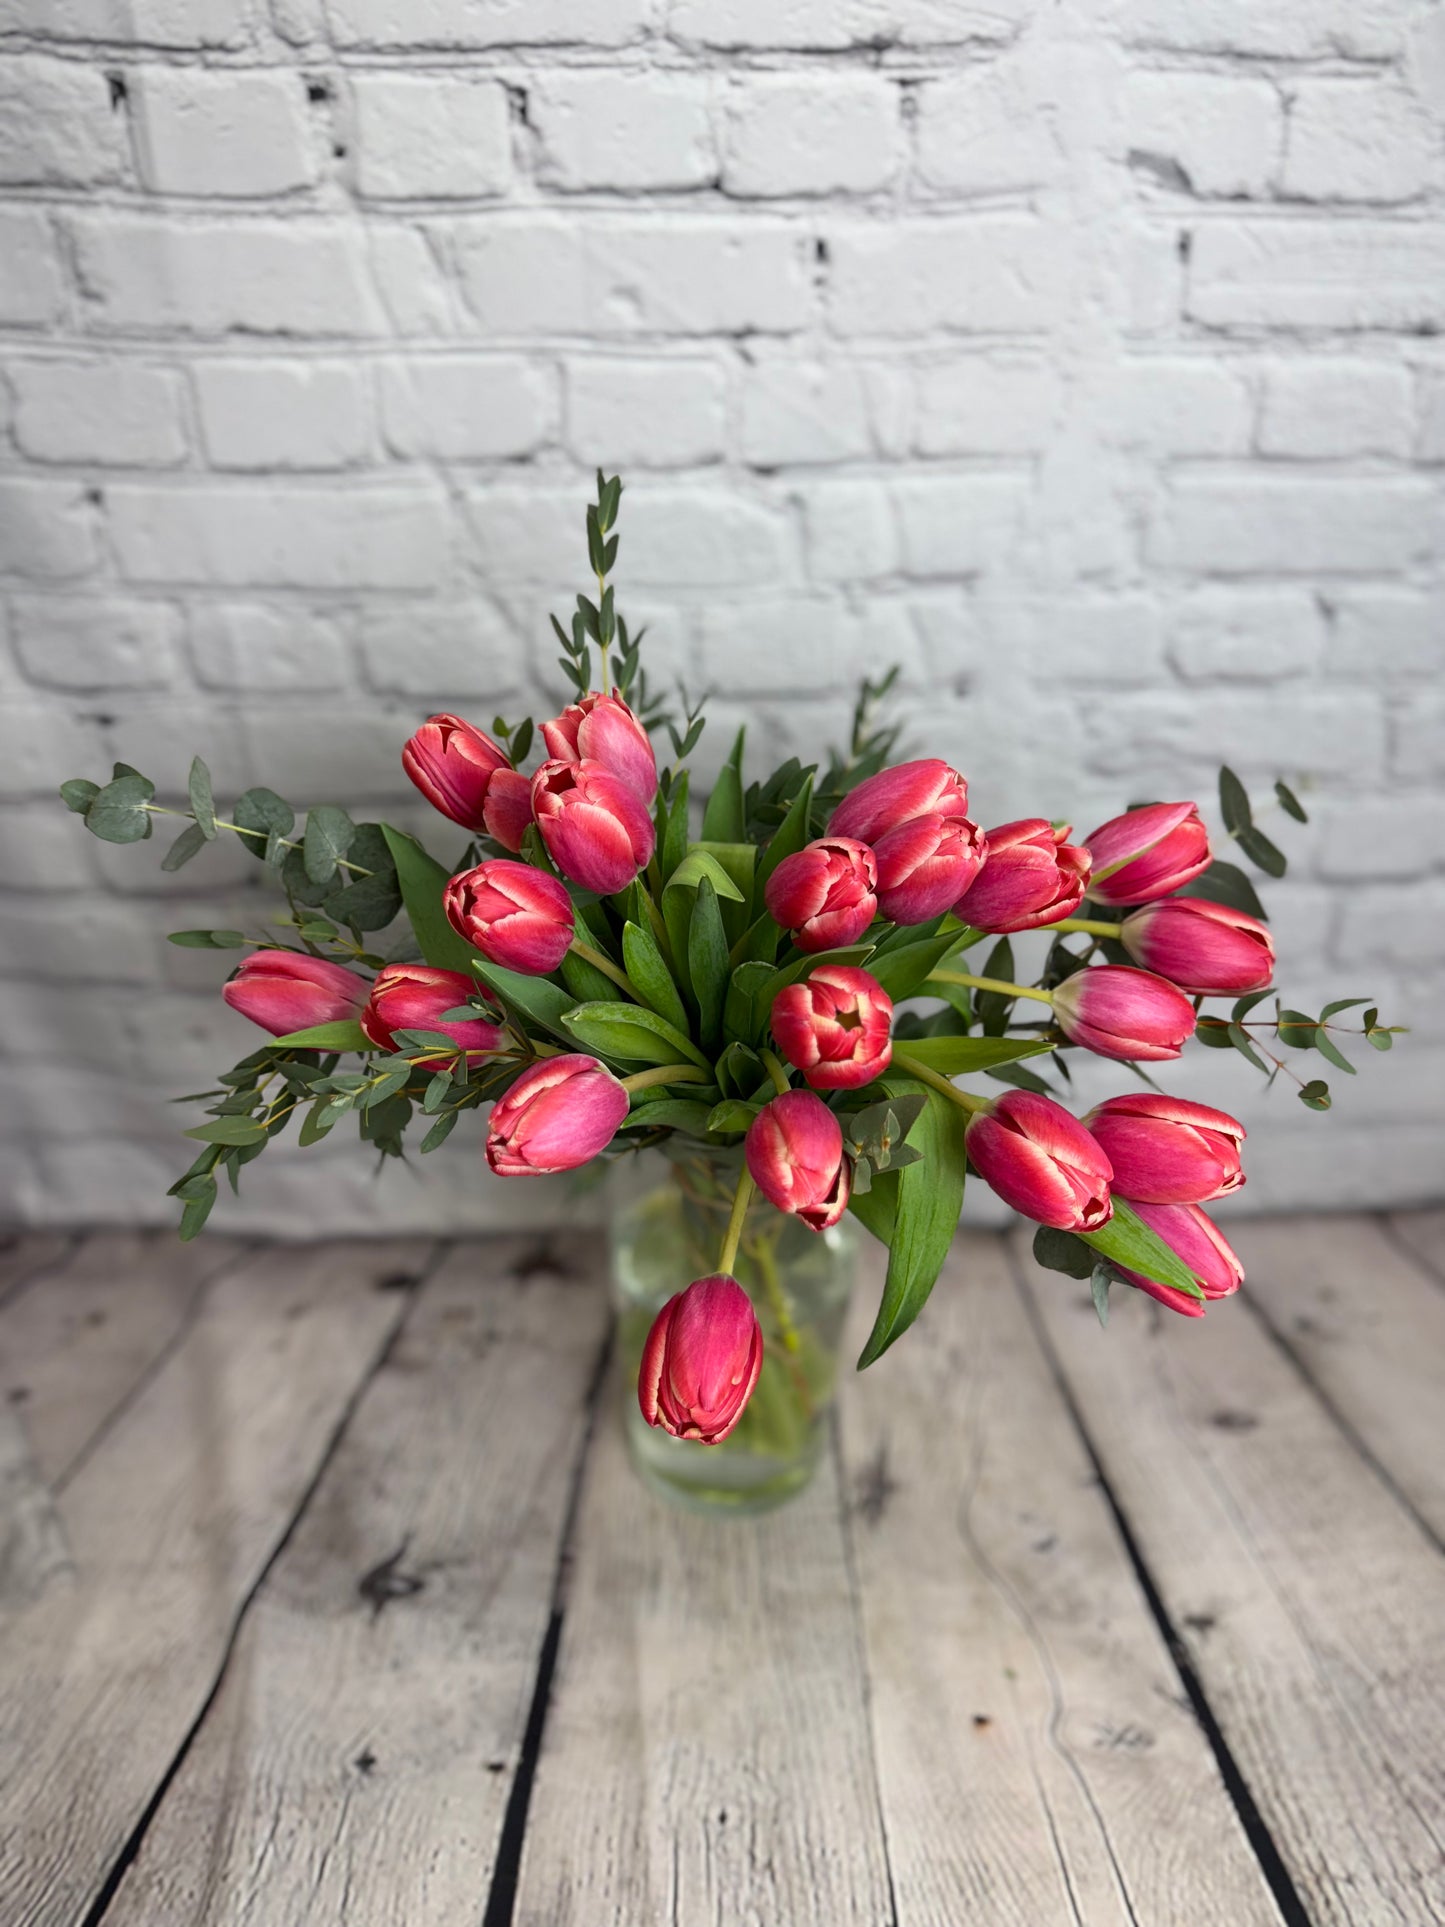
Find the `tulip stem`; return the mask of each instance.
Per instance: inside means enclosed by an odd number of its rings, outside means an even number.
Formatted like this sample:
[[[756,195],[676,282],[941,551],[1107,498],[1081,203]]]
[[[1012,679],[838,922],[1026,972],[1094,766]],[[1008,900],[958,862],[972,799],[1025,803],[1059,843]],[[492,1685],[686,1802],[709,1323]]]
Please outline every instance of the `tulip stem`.
[[[616,983],[633,1002],[642,1002],[626,974],[602,953],[575,935],[570,947],[573,953]]]
[[[1074,932],[1119,939],[1122,928],[1121,924],[1091,919],[1070,917],[1048,927],[1053,934]]]
[[[1032,999],[1052,1006],[1053,996],[1051,992],[1010,982],[963,973],[935,969],[929,981],[971,988],[1012,997]]]
[[[658,1086],[676,1083],[706,1083],[711,1081],[711,1073],[691,1064],[676,1064],[654,1067],[631,1075],[620,1080],[624,1089],[632,1094]]]
[[[772,1051],[762,1048],[759,1053],[761,1060],[771,1079],[778,1095],[786,1094],[790,1088],[790,1081],[778,1059]]]
[[[732,1275],[748,1207],[754,1187],[751,1175],[745,1168],[741,1174],[734,1196],[729,1219],[718,1261],[718,1271],[723,1274]]]
[[[959,1089],[948,1078],[906,1054],[894,1049],[891,1060],[892,1067],[901,1071],[945,1095],[960,1108],[970,1113],[986,1110],[990,1104],[988,1100]]]

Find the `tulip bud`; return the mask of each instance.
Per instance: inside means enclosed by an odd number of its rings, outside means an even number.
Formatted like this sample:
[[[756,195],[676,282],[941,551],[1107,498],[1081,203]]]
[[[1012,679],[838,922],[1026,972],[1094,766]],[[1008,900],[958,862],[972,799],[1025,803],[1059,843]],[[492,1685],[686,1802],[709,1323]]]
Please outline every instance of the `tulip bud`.
[[[815,841],[779,862],[766,884],[765,899],[767,910],[780,927],[791,932],[799,949],[810,952],[845,946],[855,942],[872,922],[877,911],[877,870],[873,852],[860,842],[833,837]]]
[[[1195,1028],[1196,1016],[1191,1002],[1175,985],[1158,976],[1125,966],[1097,965],[1074,973],[1052,992],[1055,1018],[1068,1040],[1106,1057],[1124,1060],[1160,1060],[1178,1057]]]
[[[963,778],[941,759],[927,758],[892,766],[859,784],[845,796],[829,820],[828,835],[859,841],[875,847],[886,833],[919,816],[967,817],[967,785]]]
[[[1116,1096],[1097,1106],[1082,1120],[1103,1148],[1114,1168],[1113,1190],[1128,1201],[1154,1204],[1199,1203],[1234,1192],[1246,1182],[1240,1163],[1240,1146],[1246,1134],[1243,1126],[1227,1114],[1187,1100],[1147,1091]]]
[[[527,781],[513,770],[505,752],[484,732],[452,714],[438,714],[428,719],[411,737],[401,752],[404,769],[415,785],[442,814],[469,830],[489,833],[509,849],[518,850],[531,811],[519,822],[516,786]]]
[[[569,1170],[586,1163],[610,1143],[628,1112],[630,1099],[622,1083],[595,1058],[580,1053],[542,1059],[523,1073],[492,1108],[485,1148],[487,1163],[498,1176],[544,1175]]]
[[[650,740],[628,704],[616,690],[611,695],[593,691],[540,728],[550,758],[567,762],[597,761],[628,782],[645,803],[651,804],[657,789],[656,761]]]
[[[563,883],[543,870],[507,859],[493,859],[451,878],[443,893],[443,909],[453,928],[491,962],[526,975],[546,975],[556,969],[572,943],[574,931],[573,906]]]
[[[822,1231],[837,1223],[849,1205],[850,1177],[840,1121],[812,1091],[789,1090],[770,1100],[753,1120],[745,1140],[747,1167],[758,1188],[778,1210],[796,1216],[813,1231]]]
[[[1198,898],[1172,897],[1165,901],[1147,904],[1123,918],[1120,941],[1136,961],[1194,995],[1237,995],[1270,986],[1274,967],[1274,944],[1266,924],[1228,906]]]
[[[1212,862],[1207,833],[1193,802],[1151,804],[1109,820],[1086,839],[1092,867],[1089,895],[1099,903],[1109,905],[1137,904],[1166,896],[1202,873]]]
[[[549,854],[562,872],[577,884],[604,897],[625,889],[651,859],[655,845],[654,826],[646,804],[631,784],[598,761],[567,762],[553,759],[540,767],[532,779],[532,809]]]
[[[891,1061],[892,1000],[870,973],[850,966],[827,964],[816,967],[806,981],[787,985],[776,994],[771,1009],[771,1028],[782,1054],[814,1090],[859,1088],[881,1075]]]
[[[987,855],[987,843],[980,828],[965,816],[930,813],[914,817],[883,834],[872,847],[878,871],[878,901],[881,914],[896,923],[907,926],[924,922],[946,911],[978,876]]]
[[[965,1148],[974,1167],[995,1192],[1022,1215],[1053,1228],[1075,1231],[1095,1231],[1111,1219],[1113,1208],[1110,1192],[1111,1165],[1101,1146],[1075,1117],[1046,1095],[1012,1089],[970,1118],[965,1131]]]
[[[1190,1269],[1208,1300],[1227,1296],[1238,1290],[1244,1279],[1244,1271],[1231,1247],[1205,1212],[1195,1203],[1169,1204],[1137,1203],[1134,1207],[1141,1220],[1163,1240]],[[1203,1317],[1206,1304],[1188,1294],[1121,1267],[1120,1276],[1162,1304],[1186,1316]]]
[[[514,853],[521,851],[526,830],[533,822],[530,778],[518,770],[507,768],[496,773],[489,784],[483,807],[483,822],[487,833],[504,848]]]
[[[443,1013],[467,1002],[476,988],[476,981],[456,972],[408,962],[386,965],[373,981],[369,1002],[360,1015],[361,1027],[370,1041],[388,1053],[397,1050],[394,1031],[411,1029],[438,1032],[456,1041],[472,1065],[499,1049],[506,1035],[505,1029],[481,1019],[443,1021]]]
[[[638,1387],[639,1406],[647,1423],[679,1438],[714,1444],[722,1442],[736,1426],[757,1382],[764,1354],[761,1330],[747,1294],[731,1275],[717,1274],[694,1282],[662,1306],[642,1351]]]
[[[361,976],[328,960],[281,948],[258,949],[243,960],[233,977],[221,989],[226,1004],[277,1037],[321,1024],[357,1018],[368,997],[368,984]]]
[[[1009,934],[1050,925],[1072,914],[1081,902],[1090,874],[1089,851],[1067,843],[1068,825],[1056,829],[1044,819],[1022,819],[986,832],[987,856],[982,870],[964,896],[953,906],[954,916],[976,929],[995,934]]]

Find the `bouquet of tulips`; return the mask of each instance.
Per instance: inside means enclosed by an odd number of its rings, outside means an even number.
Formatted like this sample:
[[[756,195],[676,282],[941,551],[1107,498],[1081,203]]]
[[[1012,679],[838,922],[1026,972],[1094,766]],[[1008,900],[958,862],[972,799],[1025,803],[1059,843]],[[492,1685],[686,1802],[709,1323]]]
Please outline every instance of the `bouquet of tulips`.
[[[746,779],[741,731],[701,814],[694,815],[686,764],[705,726],[700,704],[672,716],[648,687],[636,637],[613,607],[620,481],[602,477],[585,526],[596,591],[557,632],[574,698],[551,721],[479,728],[451,714],[430,716],[401,750],[406,774],[466,843],[443,862],[410,835],[319,804],[304,817],[270,789],[250,789],[221,818],[204,762],[192,762],[186,809],[158,805],[151,780],[122,764],[107,784],[69,780],[62,797],[102,839],[137,842],[166,814],[187,818],[163,865],[175,870],[222,833],[237,834],[268,869],[287,905],[271,931],[181,930],[172,943],[246,953],[220,992],[230,1006],[272,1036],[204,1092],[196,1160],[175,1185],[183,1238],[200,1230],[218,1190],[294,1122],[306,1147],[349,1118],[382,1156],[401,1156],[414,1122],[427,1155],[469,1114],[488,1106],[484,1158],[503,1179],[569,1171],[600,1157],[654,1146],[679,1159],[741,1146],[736,1193],[712,1274],[682,1287],[657,1316],[643,1354],[638,1396],[647,1421],[679,1437],[716,1443],[736,1426],[762,1366],[762,1330],[732,1268],[752,1191],[818,1233],[850,1211],[889,1248],[886,1284],[861,1364],[875,1360],[920,1314],[958,1223],[967,1167],[1037,1226],[1041,1264],[1090,1282],[1101,1319],[1116,1281],[1191,1316],[1241,1284],[1240,1264],[1202,1206],[1242,1186],[1242,1126],[1224,1112],[1159,1092],[1143,1068],[1197,1044],[1236,1051],[1271,1078],[1286,1071],[1311,1109],[1329,1107],[1325,1082],[1297,1076],[1280,1050],[1317,1052],[1346,1072],[1336,1018],[1368,999],[1338,1000],[1314,1017],[1271,1002],[1275,946],[1246,872],[1217,856],[1193,801],[1139,804],[1074,842],[1068,825],[1035,817],[983,830],[970,816],[965,778],[939,758],[893,761],[897,734],[872,720],[890,681],[864,686],[848,751],[815,768],[790,760],[762,781]],[[1139,1083],[1078,1118],[1059,1100],[1073,1048],[1118,1061]],[[1219,793],[1227,837],[1267,876],[1282,875],[1286,859],[1257,826],[1246,791],[1226,769]],[[1016,982],[1010,938],[1040,928],[1053,934],[1037,981]],[[1369,1007],[1355,1031],[1382,1050],[1393,1038]],[[1303,821],[1295,794],[1279,783],[1277,804]],[[977,972],[961,961],[986,938],[992,946]],[[666,732],[673,760],[660,770],[653,739]]]

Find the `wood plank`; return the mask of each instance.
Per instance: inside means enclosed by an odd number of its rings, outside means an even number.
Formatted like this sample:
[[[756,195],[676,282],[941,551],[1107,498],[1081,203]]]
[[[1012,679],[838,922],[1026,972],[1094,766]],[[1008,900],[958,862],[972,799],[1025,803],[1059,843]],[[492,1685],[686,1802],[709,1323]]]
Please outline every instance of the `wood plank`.
[[[741,1927],[876,1927],[891,1920],[884,1847],[868,1735],[865,1682],[833,1456],[828,1454],[812,1487],[783,1511],[757,1519],[695,1517],[673,1509],[644,1489],[630,1468],[620,1423],[599,1426],[583,1492],[558,1665],[531,1804],[514,1919],[515,1927],[699,1927],[706,1922]]]
[[[249,1246],[232,1238],[210,1237],[184,1244],[169,1230],[100,1232],[85,1239],[65,1260],[29,1285],[0,1315],[0,1393],[21,1415],[38,1476],[47,1487],[61,1481],[193,1317],[209,1280],[237,1262]]]
[[[841,1432],[867,1646],[879,1779],[900,1927],[943,1927],[984,1919],[993,1927],[1111,1927],[1187,1921],[1190,1927],[1264,1927],[1280,1918],[1094,1477],[1090,1462],[1013,1284],[1001,1238],[975,1233],[961,1237],[917,1330],[844,1390]],[[850,1337],[861,1348],[882,1279],[882,1258],[868,1265]]]
[[[1445,1206],[1435,1208],[1389,1214],[1386,1220],[1389,1232],[1407,1248],[1433,1278],[1445,1282]]]
[[[9,1231],[0,1236],[0,1309],[33,1278],[65,1257],[78,1241],[74,1233],[46,1231]]]
[[[1445,1919],[1445,1722],[1432,1687],[1445,1666],[1440,1557],[1261,1327],[1239,1304],[1217,1304],[1202,1321],[1173,1317],[1140,1294],[1115,1291],[1107,1333],[1098,1328],[1085,1289],[1034,1268],[1020,1246],[1020,1274],[1167,1612],[1311,1919],[1321,1927],[1392,1927]]]
[[[1248,1276],[1248,1305],[1259,1310],[1275,1333],[1436,1536],[1445,1540],[1445,1315],[1445,1292],[1390,1240],[1377,1220],[1360,1216],[1242,1222],[1229,1231]]]
[[[481,1920],[552,1605],[561,1531],[609,1308],[601,1278],[579,1263],[517,1281],[518,1240],[462,1245],[423,1290],[405,1331],[369,1387],[297,1530],[250,1607],[220,1691],[106,1916],[106,1927],[301,1922],[451,1927]]]
[[[9,1927],[72,1927],[90,1906],[190,1730],[217,1678],[241,1607],[290,1524],[354,1396],[406,1311],[407,1294],[377,1291],[378,1282],[419,1260],[416,1245],[399,1242],[269,1250],[220,1278],[187,1332],[56,1501],[71,1567],[35,1601],[0,1617],[0,1893],[0,1919]]]

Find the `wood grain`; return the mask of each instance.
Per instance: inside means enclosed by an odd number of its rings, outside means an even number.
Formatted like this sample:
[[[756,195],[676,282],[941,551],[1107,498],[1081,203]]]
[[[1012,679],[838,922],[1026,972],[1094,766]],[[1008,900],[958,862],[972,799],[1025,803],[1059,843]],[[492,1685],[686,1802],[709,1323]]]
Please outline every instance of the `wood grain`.
[[[514,1921],[517,1927],[704,1927],[883,1927],[892,1917],[867,1724],[865,1682],[833,1460],[827,1457],[813,1486],[785,1510],[756,1520],[697,1518],[670,1508],[643,1489],[628,1463],[620,1424],[610,1415],[595,1439],[582,1501],[558,1667],[531,1806]]]
[[[1434,1208],[1389,1214],[1385,1222],[1390,1233],[1399,1241],[1404,1244],[1435,1279],[1445,1282],[1445,1206]]]
[[[381,1243],[270,1251],[220,1278],[177,1345],[56,1501],[71,1564],[39,1597],[0,1616],[0,1919],[9,1927],[72,1927],[92,1903],[213,1689],[240,1609],[296,1513],[351,1400],[405,1313],[406,1294],[377,1291],[378,1282],[416,1260],[416,1245]]]
[[[1036,1269],[1021,1249],[1020,1275],[1168,1613],[1312,1921],[1323,1927],[1411,1927],[1445,1918],[1445,1730],[1436,1684],[1445,1666],[1445,1598],[1440,1557],[1258,1322],[1237,1303],[1215,1305],[1203,1320],[1178,1319],[1139,1294],[1116,1290],[1107,1333],[1098,1328],[1084,1288]]]
[[[219,1693],[106,1917],[106,1927],[217,1927],[242,1920],[449,1927],[480,1922],[551,1609],[562,1525],[608,1313],[603,1282],[579,1263],[517,1281],[515,1240],[458,1246],[423,1291],[405,1331],[369,1387],[296,1532],[250,1607]]]
[[[915,1333],[844,1389],[841,1431],[865,1628],[880,1785],[900,1927],[949,1927],[974,1919],[998,1927],[1119,1927],[1184,1922],[1190,1927],[1261,1927],[1280,1920],[1013,1283],[998,1237],[963,1235]],[[863,1341],[882,1266],[856,1309],[854,1348]]]
[[[65,1257],[80,1242],[74,1234],[55,1231],[15,1231],[0,1235],[0,1309],[13,1296],[19,1293],[30,1279]]]

